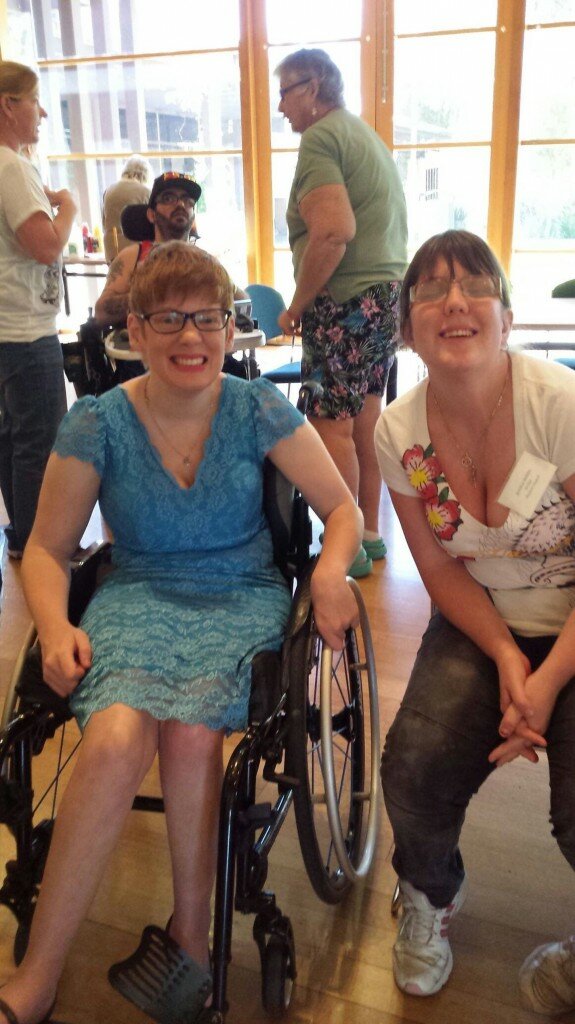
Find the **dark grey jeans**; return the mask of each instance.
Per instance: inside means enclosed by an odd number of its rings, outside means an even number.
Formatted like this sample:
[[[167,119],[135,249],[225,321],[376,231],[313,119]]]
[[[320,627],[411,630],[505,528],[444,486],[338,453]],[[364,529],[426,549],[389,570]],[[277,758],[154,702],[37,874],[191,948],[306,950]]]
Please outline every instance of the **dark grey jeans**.
[[[435,907],[448,906],[462,882],[464,871],[458,844],[468,802],[494,768],[486,758],[501,741],[498,731],[500,720],[498,675],[495,664],[467,637],[436,612],[424,635],[403,701],[386,739],[381,768],[384,796],[395,839],[393,866],[399,876],[424,893]],[[559,695],[546,736],[550,774],[552,831],[566,860],[575,868],[575,677]],[[518,645],[529,658],[533,669],[540,664],[554,642],[554,637],[527,638],[515,636]]]
[[[66,397],[61,346],[57,335],[50,335],[29,343],[0,343],[0,488],[10,522],[5,531],[10,549],[22,550],[32,528],[45,467],[61,420],[66,411]]]

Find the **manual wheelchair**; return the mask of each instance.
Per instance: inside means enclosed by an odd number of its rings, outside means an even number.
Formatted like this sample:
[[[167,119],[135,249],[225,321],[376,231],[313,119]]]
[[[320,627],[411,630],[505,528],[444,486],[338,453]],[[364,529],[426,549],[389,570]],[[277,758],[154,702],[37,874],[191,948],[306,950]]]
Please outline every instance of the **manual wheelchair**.
[[[264,473],[264,505],[272,531],[274,557],[294,595],[282,652],[262,652],[252,661],[252,685],[248,728],[233,751],[226,770],[221,798],[212,954],[214,1024],[224,1020],[234,910],[255,916],[252,932],[260,954],[263,1005],[271,1015],[280,1015],[289,1005],[296,969],[294,936],[289,919],[278,907],[274,894],[265,890],[268,856],[293,802],[300,847],[311,884],[322,901],[337,904],[370,869],[378,830],[379,736],[377,682],[367,614],[358,585],[350,579],[360,610],[360,627],[347,630],[343,652],[332,652],[316,631],[310,599],[310,579],[315,559],[310,557],[311,525],[306,503],[269,462]],[[71,715],[67,704],[43,682],[39,646],[32,627],[17,662],[6,700],[0,734],[0,820],[12,832],[16,854],[7,864],[0,900],[18,920],[13,955],[18,963],[24,954],[50,841],[57,804],[56,793],[60,778],[74,752],[64,738]],[[101,576],[109,570],[109,545],[105,545],[73,571],[69,603],[69,619],[77,624]],[[58,748],[58,764],[48,784],[38,785],[43,753],[47,746]],[[257,801],[258,773],[277,788],[275,803]],[[162,799],[138,794],[134,809],[162,810]],[[302,386],[304,407],[311,387]]]

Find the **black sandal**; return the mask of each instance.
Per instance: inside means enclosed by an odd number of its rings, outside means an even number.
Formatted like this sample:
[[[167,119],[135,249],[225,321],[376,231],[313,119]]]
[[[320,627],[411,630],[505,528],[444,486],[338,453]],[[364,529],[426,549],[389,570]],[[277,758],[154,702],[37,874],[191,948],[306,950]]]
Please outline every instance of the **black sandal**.
[[[130,957],[112,966],[108,973],[109,982],[116,990],[159,1024],[194,1024],[201,1021],[210,1021],[212,1016],[217,1020],[222,1017],[204,1005],[212,990],[211,974],[198,964],[161,928],[151,925],[143,930],[140,945]],[[16,1020],[8,1024],[19,1024]]]

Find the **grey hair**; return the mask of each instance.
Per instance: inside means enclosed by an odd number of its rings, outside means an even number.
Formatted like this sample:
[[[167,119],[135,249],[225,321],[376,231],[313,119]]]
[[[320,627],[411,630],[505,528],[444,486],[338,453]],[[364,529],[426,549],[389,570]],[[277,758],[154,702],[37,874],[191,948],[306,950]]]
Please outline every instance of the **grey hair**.
[[[302,77],[310,76],[319,79],[319,85],[317,97],[319,101],[334,106],[341,107],[345,106],[343,94],[343,80],[340,70],[323,49],[307,49],[303,48],[289,55],[279,64],[275,70],[276,75],[296,73]]]
[[[137,180],[145,184],[148,180],[151,174],[151,166],[141,155],[134,155],[127,160],[122,172],[122,178],[133,179]]]

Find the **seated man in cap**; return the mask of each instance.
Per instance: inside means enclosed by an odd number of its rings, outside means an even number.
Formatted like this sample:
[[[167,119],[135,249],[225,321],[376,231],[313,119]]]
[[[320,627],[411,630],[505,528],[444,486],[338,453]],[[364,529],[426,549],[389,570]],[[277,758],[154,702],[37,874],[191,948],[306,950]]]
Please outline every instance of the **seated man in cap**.
[[[133,275],[138,263],[143,261],[154,246],[160,243],[175,240],[195,242],[197,235],[195,229],[195,205],[201,194],[201,188],[191,175],[168,170],[154,180],[146,212],[147,219],[153,227],[154,241],[145,241],[131,245],[122,250],[110,265],[104,290],[96,302],[94,312],[95,320],[104,325],[125,326],[128,312],[128,297]],[[249,297],[240,289],[236,289],[235,299]]]

